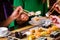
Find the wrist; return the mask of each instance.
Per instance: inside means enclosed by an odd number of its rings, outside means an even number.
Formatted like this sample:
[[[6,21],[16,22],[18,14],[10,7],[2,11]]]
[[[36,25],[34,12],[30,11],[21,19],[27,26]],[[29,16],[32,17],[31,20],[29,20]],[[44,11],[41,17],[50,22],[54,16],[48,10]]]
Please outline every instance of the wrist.
[[[13,21],[15,19],[11,16],[8,18]]]

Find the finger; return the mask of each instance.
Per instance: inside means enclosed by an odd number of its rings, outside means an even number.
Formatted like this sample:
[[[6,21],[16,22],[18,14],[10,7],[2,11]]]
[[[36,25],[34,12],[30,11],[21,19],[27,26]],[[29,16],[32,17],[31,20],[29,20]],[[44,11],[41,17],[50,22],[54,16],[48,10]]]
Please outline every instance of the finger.
[[[18,7],[14,10],[17,12],[18,12],[22,10],[23,10],[21,6]]]
[[[19,14],[20,14],[24,11],[23,10],[24,9],[19,10]]]

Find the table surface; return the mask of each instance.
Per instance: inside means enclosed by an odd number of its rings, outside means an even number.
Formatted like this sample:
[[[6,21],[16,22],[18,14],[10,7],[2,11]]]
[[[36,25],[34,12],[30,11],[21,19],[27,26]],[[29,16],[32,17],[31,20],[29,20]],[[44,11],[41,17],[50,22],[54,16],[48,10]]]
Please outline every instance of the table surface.
[[[17,31],[18,32],[24,30],[25,30],[32,27],[30,24],[29,26],[28,26],[21,28],[11,31],[13,33]],[[7,40],[7,38],[0,38],[0,40]]]
[[[28,29],[29,28],[34,27],[30,25],[26,26],[22,28],[17,29],[10,32],[15,33],[17,30],[17,32]],[[0,38],[0,40],[7,40],[7,38]],[[51,40],[49,37],[47,38],[50,40]],[[25,40],[24,38],[23,40]],[[60,17],[60,16],[59,15],[59,17]],[[44,18],[45,18],[45,17],[44,16]]]
[[[15,33],[17,30],[17,32],[28,29],[32,27],[34,27],[30,25],[28,26],[24,26],[26,27],[20,28],[12,31],[10,32]],[[0,38],[0,40],[7,40],[7,38]],[[48,37],[47,38],[49,40],[53,40]],[[25,39],[27,38],[23,39],[21,40],[27,40]]]
[[[7,38],[0,38],[0,40],[7,40]]]

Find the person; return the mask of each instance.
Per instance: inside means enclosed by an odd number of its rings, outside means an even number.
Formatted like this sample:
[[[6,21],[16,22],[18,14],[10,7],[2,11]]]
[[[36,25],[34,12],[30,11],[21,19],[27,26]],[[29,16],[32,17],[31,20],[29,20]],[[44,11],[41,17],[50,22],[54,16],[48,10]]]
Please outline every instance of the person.
[[[60,1],[58,1],[53,5],[52,9],[54,10],[52,13],[50,10],[48,14],[50,15],[48,17],[52,20],[53,24],[57,26],[59,29],[60,27]]]
[[[47,0],[14,0],[13,5],[14,6],[18,7],[16,6],[20,6],[24,7],[22,8],[31,12],[32,11],[36,12],[37,11],[41,11],[41,15],[44,16],[45,16],[45,14],[47,11],[48,10],[47,5]]]
[[[41,11],[41,16],[45,16],[45,14],[48,10],[47,5],[47,0],[14,0],[13,5],[13,6],[18,7],[18,6],[22,6],[23,8],[24,9],[30,12],[33,11],[33,12],[40,11]],[[8,26],[12,27],[10,26],[15,26],[15,23],[14,25],[15,21],[14,21]]]
[[[26,21],[28,20],[28,16],[27,16],[26,15],[28,14],[23,14],[23,15],[22,17],[21,14],[23,11],[22,7],[20,6],[18,7],[14,10],[14,11],[5,21],[0,24],[0,26],[4,26],[4,27],[9,25],[12,21],[17,19],[18,17],[19,19],[19,15],[21,17],[20,20],[25,22]],[[25,18],[24,16],[25,16],[26,16]]]
[[[50,17],[48,16],[53,15],[60,16],[60,1],[58,1],[55,3],[54,4],[51,9],[47,12],[46,16]]]

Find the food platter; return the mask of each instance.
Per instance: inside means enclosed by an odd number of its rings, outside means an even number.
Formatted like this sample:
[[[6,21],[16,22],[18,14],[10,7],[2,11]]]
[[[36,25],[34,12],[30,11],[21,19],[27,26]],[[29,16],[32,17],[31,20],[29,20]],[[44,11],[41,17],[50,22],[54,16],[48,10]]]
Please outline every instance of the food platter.
[[[17,32],[19,34],[20,32],[20,36],[22,32],[23,35],[21,36],[25,35],[24,36],[23,38],[19,37],[16,37],[16,32],[11,34],[11,35],[8,36],[8,40],[31,40],[29,39],[34,40],[31,38],[33,38],[31,34],[31,33],[29,35],[29,32],[31,32],[30,30],[36,29],[40,29],[39,28],[44,30],[39,30],[41,31],[45,30],[43,31],[48,30],[50,30],[50,27],[49,29],[45,28],[43,28],[39,25],[35,26],[34,26],[25,30]],[[54,40],[54,38],[50,37],[50,35],[46,36],[41,36],[37,38],[33,39],[35,40],[39,40],[39,38],[47,38],[47,40]],[[45,35],[47,34],[44,34],[44,32],[41,33]],[[57,27],[56,30],[54,29],[56,31],[57,31]],[[53,27],[52,26],[52,28],[53,28]]]

